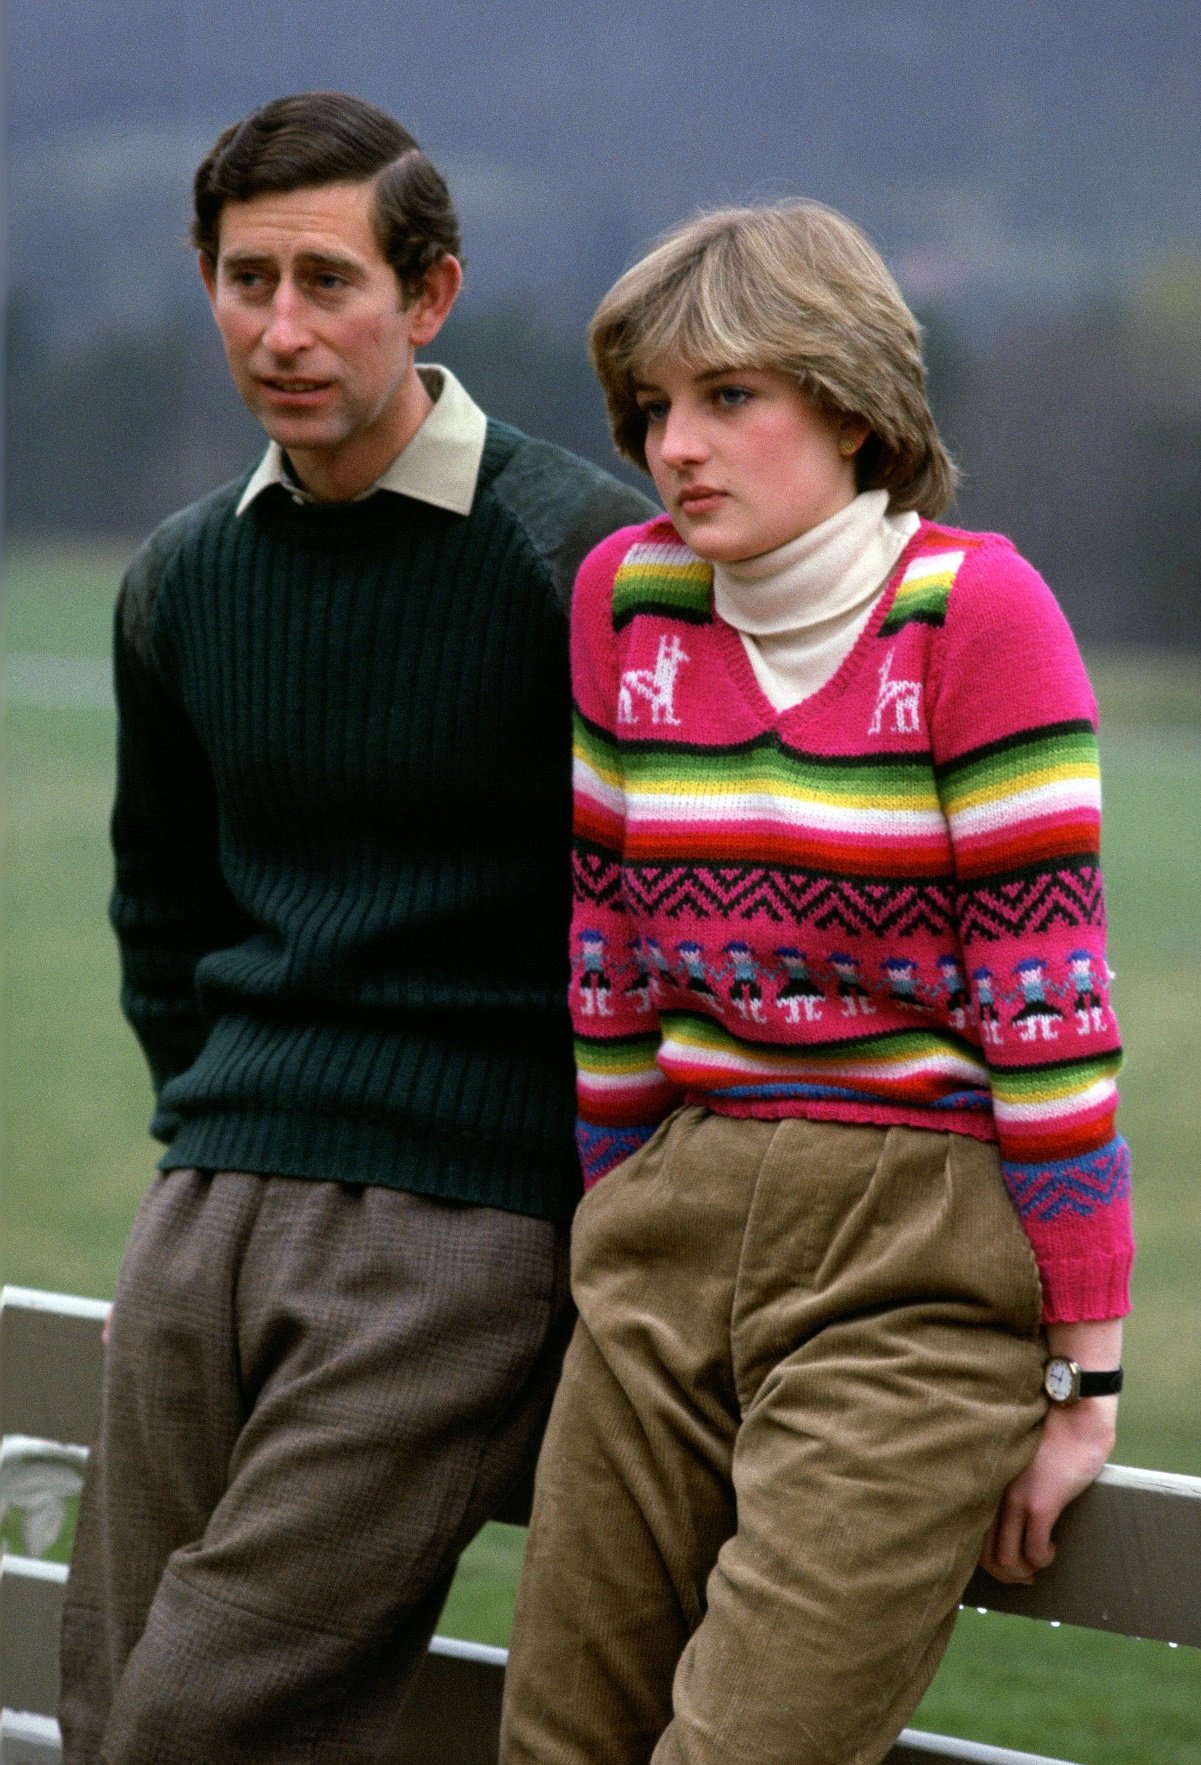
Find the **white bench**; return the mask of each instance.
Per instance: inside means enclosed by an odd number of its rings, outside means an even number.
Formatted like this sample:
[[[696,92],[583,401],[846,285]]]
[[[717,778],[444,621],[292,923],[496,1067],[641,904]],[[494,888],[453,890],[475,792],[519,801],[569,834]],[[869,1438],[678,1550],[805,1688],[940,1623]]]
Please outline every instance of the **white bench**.
[[[1008,1587],[978,1572],[965,1594],[965,1604],[1201,1648],[1201,1479],[1111,1466],[1059,1523],[1057,1561],[1032,1588]],[[0,1488],[22,1519],[31,1552],[58,1533],[59,1504],[79,1480],[86,1444],[96,1429],[102,1354],[101,1329],[107,1306],[101,1302],[7,1287],[0,1298],[0,1431],[5,1437]],[[36,1556],[9,1554],[0,1568],[0,1765],[49,1765],[60,1758],[57,1724],[57,1638],[66,1568]],[[410,1699],[405,1765],[495,1765],[505,1651],[437,1637]],[[932,1765],[949,1759],[963,1765],[1069,1765],[1037,1755],[906,1730],[889,1755],[888,1765]]]

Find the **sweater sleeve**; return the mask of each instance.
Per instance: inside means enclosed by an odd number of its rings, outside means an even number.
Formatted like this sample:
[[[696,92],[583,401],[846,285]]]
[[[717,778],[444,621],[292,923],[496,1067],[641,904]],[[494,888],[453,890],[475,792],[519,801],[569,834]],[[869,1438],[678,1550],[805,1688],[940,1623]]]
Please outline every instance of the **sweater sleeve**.
[[[620,669],[611,611],[613,578],[638,529],[623,529],[594,549],[583,562],[574,589],[572,625],[574,832],[570,1002],[575,1039],[578,1102],[577,1139],[586,1187],[591,1185],[645,1142],[681,1098],[655,1063],[660,1041],[653,957],[636,931],[623,898],[621,876],[626,811],[621,754],[617,733]]]
[[[109,915],[118,939],[122,979],[121,1004],[146,1056],[159,1105],[151,1130],[166,1142],[179,1124],[160,1100],[164,1084],[195,1061],[209,1030],[198,1004],[195,973],[202,956],[244,936],[248,921],[225,885],[219,862],[217,804],[210,770],[199,740],[158,659],[151,634],[164,558],[153,540],[129,567],[118,599],[114,637],[114,685],[118,717],[116,792],[111,827],[115,868]]]
[[[1040,576],[1005,541],[992,538],[970,553],[951,593],[932,686],[931,730],[942,805],[952,834],[959,927],[990,1081],[1005,1180],[1038,1259],[1046,1322],[1096,1320],[1126,1313],[1132,1260],[1128,1150],[1113,1126],[1121,1050],[1110,1000],[1100,855],[1100,783],[1093,695],[1068,624]]]

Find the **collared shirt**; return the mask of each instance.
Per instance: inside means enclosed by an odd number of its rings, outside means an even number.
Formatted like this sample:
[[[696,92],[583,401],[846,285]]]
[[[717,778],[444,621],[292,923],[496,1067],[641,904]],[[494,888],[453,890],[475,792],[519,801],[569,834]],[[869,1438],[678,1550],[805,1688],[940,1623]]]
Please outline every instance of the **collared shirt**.
[[[420,364],[417,371],[434,405],[417,431],[377,481],[353,500],[363,500],[380,490],[391,491],[464,516],[471,511],[486,434],[486,416],[449,369],[435,364]],[[273,484],[282,484],[298,502],[316,500],[293,476],[283,450],[272,440],[242,495],[235,513],[240,516],[261,492]]]

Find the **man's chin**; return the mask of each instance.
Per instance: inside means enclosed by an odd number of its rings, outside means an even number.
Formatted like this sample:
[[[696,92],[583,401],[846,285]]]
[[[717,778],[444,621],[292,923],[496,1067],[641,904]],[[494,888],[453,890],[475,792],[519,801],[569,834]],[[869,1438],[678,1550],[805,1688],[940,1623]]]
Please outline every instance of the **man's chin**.
[[[257,413],[260,421],[270,438],[288,453],[320,452],[337,447],[347,439],[345,426],[332,424],[328,419],[320,422],[269,410]]]

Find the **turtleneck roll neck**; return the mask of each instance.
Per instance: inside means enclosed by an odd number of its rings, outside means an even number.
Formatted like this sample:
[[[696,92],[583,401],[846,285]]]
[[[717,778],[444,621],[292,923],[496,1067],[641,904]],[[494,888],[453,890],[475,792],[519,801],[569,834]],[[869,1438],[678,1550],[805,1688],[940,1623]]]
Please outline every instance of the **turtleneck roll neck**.
[[[921,524],[916,513],[888,515],[886,490],[865,491],[829,519],[776,549],[747,560],[714,566],[714,605],[718,616],[738,631],[761,688],[774,707],[782,712],[815,692],[833,676],[865,626],[906,544]]]

